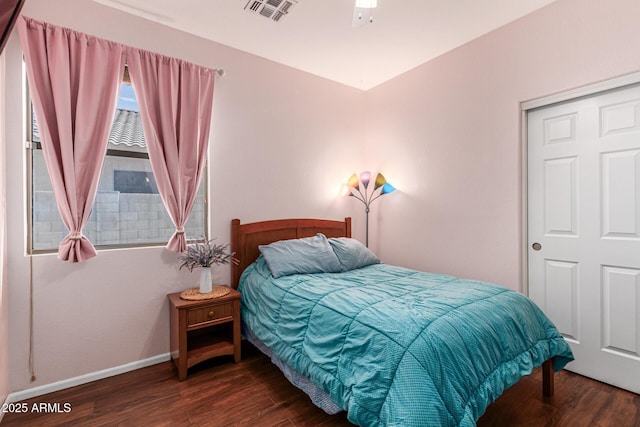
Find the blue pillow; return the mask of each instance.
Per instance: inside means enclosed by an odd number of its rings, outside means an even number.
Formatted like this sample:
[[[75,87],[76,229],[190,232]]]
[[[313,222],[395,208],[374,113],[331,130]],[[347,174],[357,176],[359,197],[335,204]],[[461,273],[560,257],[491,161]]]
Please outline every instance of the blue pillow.
[[[328,240],[342,267],[342,271],[347,271],[364,267],[369,265],[381,263],[380,259],[378,259],[376,255],[358,241],[351,238],[342,237],[338,238],[330,238]]]
[[[322,273],[331,273],[343,271],[341,265],[325,235],[319,233],[315,236],[306,238],[279,241],[266,245],[260,245],[259,248],[266,261],[270,271],[274,278],[295,274]]]

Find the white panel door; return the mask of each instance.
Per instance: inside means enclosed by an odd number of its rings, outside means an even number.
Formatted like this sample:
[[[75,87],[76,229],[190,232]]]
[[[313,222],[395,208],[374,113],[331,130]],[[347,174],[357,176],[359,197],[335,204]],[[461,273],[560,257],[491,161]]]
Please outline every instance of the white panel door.
[[[640,86],[633,86],[527,112],[528,146],[528,241],[529,295],[548,315],[571,345],[576,358],[567,369],[640,394]]]

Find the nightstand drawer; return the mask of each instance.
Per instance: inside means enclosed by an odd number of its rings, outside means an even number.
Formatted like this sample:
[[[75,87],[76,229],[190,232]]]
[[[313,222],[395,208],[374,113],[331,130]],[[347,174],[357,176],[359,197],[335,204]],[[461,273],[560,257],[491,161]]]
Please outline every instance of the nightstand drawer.
[[[233,305],[229,303],[224,304],[214,305],[195,309],[187,310],[187,326],[188,328],[214,322],[218,323],[222,320],[232,320],[233,312]]]

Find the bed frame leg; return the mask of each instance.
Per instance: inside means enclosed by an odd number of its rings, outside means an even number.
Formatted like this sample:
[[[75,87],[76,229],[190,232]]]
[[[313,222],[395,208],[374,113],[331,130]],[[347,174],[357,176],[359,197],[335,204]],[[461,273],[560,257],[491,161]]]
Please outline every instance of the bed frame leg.
[[[548,397],[552,397],[554,394],[554,377],[553,362],[553,358],[549,359],[542,363],[543,386],[543,396]]]

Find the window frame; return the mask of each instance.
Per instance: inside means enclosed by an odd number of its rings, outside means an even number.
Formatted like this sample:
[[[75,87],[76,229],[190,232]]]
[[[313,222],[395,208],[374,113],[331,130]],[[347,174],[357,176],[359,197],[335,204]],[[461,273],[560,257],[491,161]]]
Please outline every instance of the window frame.
[[[33,162],[33,151],[42,149],[41,142],[33,142],[33,123],[34,113],[27,80],[25,79],[25,127],[26,183],[27,187],[26,192],[27,228],[26,233],[27,245],[27,255],[33,255],[57,253],[58,247],[47,249],[34,249],[33,244],[34,211],[33,200],[34,195],[33,180],[34,167]],[[203,227],[204,235],[199,238],[187,238],[187,244],[209,240],[209,217],[208,202],[209,196],[208,167],[209,163],[207,158],[201,179],[203,195]],[[167,242],[144,242],[109,244],[94,244],[95,250],[127,249],[161,247],[166,245],[171,236],[167,236]],[[111,149],[107,149],[105,156],[128,158],[144,159],[149,160],[148,153]],[[126,78],[129,76],[125,72],[122,83],[131,84]]]

